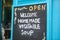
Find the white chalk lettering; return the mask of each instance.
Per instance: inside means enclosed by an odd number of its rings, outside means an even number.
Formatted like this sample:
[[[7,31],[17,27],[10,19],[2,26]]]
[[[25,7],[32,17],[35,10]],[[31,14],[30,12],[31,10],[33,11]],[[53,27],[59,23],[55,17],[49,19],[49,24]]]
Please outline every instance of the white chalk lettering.
[[[34,19],[29,19],[29,23],[40,23],[40,18],[36,18]]]
[[[31,36],[34,32],[33,30],[27,31],[21,30],[22,34],[21,32],[21,35],[27,35]]]
[[[35,13],[20,13],[20,17],[37,17],[37,12],[33,12]]]
[[[18,19],[18,23],[28,23],[28,19]]]
[[[40,18],[36,18],[34,19],[18,19],[18,23],[40,23]]]
[[[20,29],[40,29],[40,25],[38,24],[20,24],[18,25]]]

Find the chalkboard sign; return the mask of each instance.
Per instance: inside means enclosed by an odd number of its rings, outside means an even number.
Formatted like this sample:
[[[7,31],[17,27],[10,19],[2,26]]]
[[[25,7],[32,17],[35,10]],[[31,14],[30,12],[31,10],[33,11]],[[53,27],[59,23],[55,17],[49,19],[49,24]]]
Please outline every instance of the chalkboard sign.
[[[47,4],[45,3],[41,3],[43,4],[36,4],[23,6],[18,6],[14,7],[14,21],[13,34],[13,40],[46,40],[46,30],[47,26],[46,28],[47,21],[46,23],[47,19]]]

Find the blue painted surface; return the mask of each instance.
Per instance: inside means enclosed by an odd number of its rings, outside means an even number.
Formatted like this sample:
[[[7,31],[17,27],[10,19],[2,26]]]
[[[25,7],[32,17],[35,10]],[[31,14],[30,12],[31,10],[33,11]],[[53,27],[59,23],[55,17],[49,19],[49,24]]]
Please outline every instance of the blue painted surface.
[[[60,0],[53,0],[53,29],[52,33],[53,37],[53,40],[60,40]]]
[[[1,25],[1,21],[2,17],[1,19],[2,15],[2,0],[0,0],[0,40],[2,40],[2,34]]]
[[[12,15],[11,28],[11,40],[13,39],[13,25],[14,21],[13,23],[14,17],[14,7],[19,6],[30,5],[34,4],[47,3],[47,34],[46,37],[47,35],[47,40],[60,40],[60,30],[59,32],[60,26],[60,14],[59,16],[60,12],[60,7],[59,3],[60,5],[60,0],[13,0],[12,11]]]

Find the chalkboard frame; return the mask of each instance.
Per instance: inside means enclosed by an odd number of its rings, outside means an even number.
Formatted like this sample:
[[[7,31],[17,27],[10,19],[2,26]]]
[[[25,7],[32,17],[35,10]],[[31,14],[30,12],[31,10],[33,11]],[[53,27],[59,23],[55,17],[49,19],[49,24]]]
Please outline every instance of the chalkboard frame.
[[[47,0],[43,2],[30,3],[28,4],[23,4],[19,5],[21,4],[17,5],[18,4],[14,5],[16,4],[12,5],[12,14],[11,27],[11,36],[10,40],[14,39],[13,38],[13,25],[14,21],[13,23],[14,17],[14,7],[18,6],[22,6],[29,5],[38,4],[47,3],[47,31],[46,29],[47,33],[46,34],[47,40],[50,40],[51,38],[52,31],[51,33],[52,27],[51,29],[52,23],[51,25],[52,21],[51,18],[52,20],[52,4],[51,6],[52,2],[52,1]]]

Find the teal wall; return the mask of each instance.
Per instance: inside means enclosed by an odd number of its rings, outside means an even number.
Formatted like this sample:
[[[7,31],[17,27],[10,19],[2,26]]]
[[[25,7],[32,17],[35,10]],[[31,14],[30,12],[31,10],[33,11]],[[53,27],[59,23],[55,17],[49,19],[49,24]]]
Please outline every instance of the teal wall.
[[[52,39],[53,40],[60,40],[60,0],[53,0],[53,25],[52,28],[53,26],[52,32],[52,36],[53,34]]]

